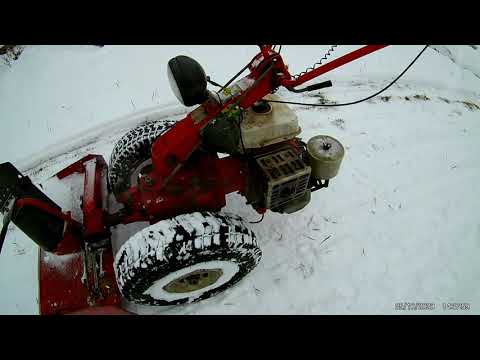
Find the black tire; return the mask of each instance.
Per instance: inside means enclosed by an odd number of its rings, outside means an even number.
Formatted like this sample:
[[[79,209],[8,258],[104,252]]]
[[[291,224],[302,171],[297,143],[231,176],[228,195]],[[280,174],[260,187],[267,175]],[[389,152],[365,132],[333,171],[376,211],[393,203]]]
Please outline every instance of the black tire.
[[[175,120],[158,120],[144,123],[126,133],[115,145],[111,155],[108,176],[110,189],[116,197],[123,192],[127,190],[133,185],[131,179],[132,174],[136,171],[138,167],[146,161],[151,158],[151,147],[156,138],[161,135],[175,124]]]
[[[251,271],[261,259],[261,251],[257,244],[255,235],[245,224],[239,216],[206,212],[181,215],[153,224],[135,234],[121,246],[115,257],[114,266],[118,286],[124,298],[133,303],[149,305],[174,305],[199,301],[213,296],[231,287]],[[191,292],[169,292],[164,288],[173,282],[188,276],[194,272],[204,271],[219,267],[223,273],[213,284]]]

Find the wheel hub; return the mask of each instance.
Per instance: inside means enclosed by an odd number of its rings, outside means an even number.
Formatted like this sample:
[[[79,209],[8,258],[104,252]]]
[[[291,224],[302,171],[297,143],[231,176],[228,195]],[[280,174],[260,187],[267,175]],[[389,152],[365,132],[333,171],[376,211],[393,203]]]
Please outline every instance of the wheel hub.
[[[213,269],[201,269],[191,272],[173,280],[163,287],[164,290],[170,293],[185,293],[194,291],[202,289],[215,283],[223,274],[223,270],[218,268]]]

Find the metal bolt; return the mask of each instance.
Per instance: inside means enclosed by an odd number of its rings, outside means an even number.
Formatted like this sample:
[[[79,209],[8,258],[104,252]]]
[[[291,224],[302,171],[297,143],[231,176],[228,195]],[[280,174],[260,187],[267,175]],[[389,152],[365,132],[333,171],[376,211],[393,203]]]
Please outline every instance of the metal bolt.
[[[144,176],[144,180],[147,185],[152,185],[153,181],[148,175],[144,175],[143,178]]]

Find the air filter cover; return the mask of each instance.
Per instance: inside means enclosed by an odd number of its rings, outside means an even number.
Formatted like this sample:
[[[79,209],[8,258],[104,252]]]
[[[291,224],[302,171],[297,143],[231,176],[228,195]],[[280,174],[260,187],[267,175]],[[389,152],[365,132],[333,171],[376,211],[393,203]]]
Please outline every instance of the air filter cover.
[[[311,175],[315,178],[318,179],[328,180],[336,176],[344,156],[344,148],[340,142],[334,138],[326,135],[319,135],[310,139],[307,144],[307,149],[312,169]]]

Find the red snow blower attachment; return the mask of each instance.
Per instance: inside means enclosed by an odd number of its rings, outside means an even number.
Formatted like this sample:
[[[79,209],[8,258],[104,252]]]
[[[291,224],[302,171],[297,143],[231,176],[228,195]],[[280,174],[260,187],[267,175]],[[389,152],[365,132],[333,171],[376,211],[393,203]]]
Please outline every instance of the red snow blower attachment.
[[[0,251],[10,220],[40,247],[39,264],[39,282],[40,314],[68,313],[96,305],[98,313],[102,313],[103,306],[119,306],[120,296],[115,281],[110,241],[110,233],[105,222],[107,214],[105,210],[106,184],[106,164],[102,157],[97,155],[88,155],[55,175],[57,179],[63,179],[76,173],[83,177],[84,182],[80,216],[76,215],[79,221],[75,220],[71,211],[62,212],[61,207],[34,185],[27,176],[23,176],[11,163],[0,164],[0,209],[4,216],[4,222],[0,239]]]
[[[149,119],[128,132],[114,146],[108,167],[101,155],[88,155],[58,173],[53,179],[74,202],[67,204],[56,189],[46,195],[10,163],[0,164],[0,209],[4,216],[2,244],[10,221],[40,246],[40,314],[78,313],[85,310],[103,313],[122,307],[133,312],[136,305],[156,306],[183,304],[208,298],[234,285],[260,262],[261,251],[249,223],[238,216],[224,211],[227,193],[238,193],[263,217],[267,210],[283,214],[291,214],[304,208],[312,200],[312,193],[329,185],[329,181],[337,175],[344,153],[343,146],[334,138],[321,134],[305,142],[299,137],[301,130],[297,116],[275,93],[282,86],[293,92],[313,91],[333,85],[328,81],[298,89],[300,85],[337,67],[384,47],[384,45],[369,45],[330,62],[295,76],[291,75],[280,54],[272,45],[261,45],[259,53],[233,78],[222,87],[212,81],[196,61],[186,56],[175,57],[168,62],[168,77],[173,91],[180,102],[186,106],[199,105],[182,120]],[[217,91],[207,90],[207,83],[221,88]],[[248,68],[249,74],[235,81]]]

